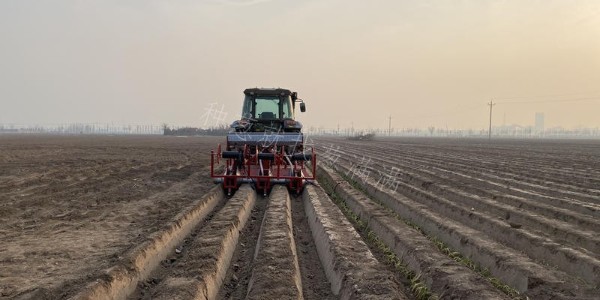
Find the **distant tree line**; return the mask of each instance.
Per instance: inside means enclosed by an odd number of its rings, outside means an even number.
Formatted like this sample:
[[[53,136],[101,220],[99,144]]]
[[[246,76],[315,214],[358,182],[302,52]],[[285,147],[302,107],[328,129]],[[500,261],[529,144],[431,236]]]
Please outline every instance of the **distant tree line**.
[[[95,135],[110,134],[125,135],[130,134],[134,135],[159,134],[163,133],[161,126],[148,124],[123,124],[101,123],[61,123],[57,124],[32,125],[26,124],[0,124],[0,133],[33,134],[86,134]]]
[[[216,127],[212,127],[204,129],[205,128],[187,127],[171,127],[167,124],[163,124],[162,129],[163,127],[163,135],[170,136],[203,136],[201,135],[208,136],[222,136],[227,134],[229,130],[229,126],[225,125],[221,125]]]

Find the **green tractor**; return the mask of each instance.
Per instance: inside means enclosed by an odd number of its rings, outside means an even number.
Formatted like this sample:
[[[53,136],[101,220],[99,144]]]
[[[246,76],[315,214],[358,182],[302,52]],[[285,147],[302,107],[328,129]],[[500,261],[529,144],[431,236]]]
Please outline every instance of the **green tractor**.
[[[220,144],[216,152],[212,150],[211,165],[211,175],[217,183],[222,183],[229,194],[243,183],[253,183],[256,189],[266,195],[273,184],[286,184],[290,190],[300,193],[307,182],[315,179],[314,172],[316,168],[316,155],[312,147],[308,153],[304,148],[304,137],[302,133],[302,124],[295,120],[297,102],[301,112],[306,112],[306,107],[304,101],[298,97],[296,92],[285,89],[250,88],[243,91],[245,96],[242,109],[242,118],[233,122],[227,137],[226,149],[222,149]],[[221,158],[226,159],[224,174],[214,174],[214,163],[219,163]],[[312,161],[312,172],[308,171],[305,166],[306,161]]]

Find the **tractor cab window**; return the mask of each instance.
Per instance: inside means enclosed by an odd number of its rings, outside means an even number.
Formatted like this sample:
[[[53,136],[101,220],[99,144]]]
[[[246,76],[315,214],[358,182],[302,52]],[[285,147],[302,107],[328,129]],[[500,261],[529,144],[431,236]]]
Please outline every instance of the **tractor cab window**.
[[[264,96],[258,96],[255,98],[250,96],[246,96],[244,103],[242,114],[242,118],[268,119],[272,119],[293,118],[292,112],[293,113],[291,100],[290,97]]]
[[[279,97],[257,97],[255,100],[255,117],[259,119],[279,119]]]
[[[246,96],[244,101],[242,113],[242,118],[248,119],[253,118],[252,110],[253,104],[252,98],[247,96]]]
[[[281,99],[282,103],[282,110],[283,114],[282,118],[294,118],[293,113],[293,108],[292,103],[290,97],[285,97]]]

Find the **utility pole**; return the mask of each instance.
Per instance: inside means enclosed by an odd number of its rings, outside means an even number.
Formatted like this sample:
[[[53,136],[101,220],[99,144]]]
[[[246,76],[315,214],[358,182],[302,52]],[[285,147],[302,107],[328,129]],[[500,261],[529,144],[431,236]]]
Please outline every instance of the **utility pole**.
[[[492,102],[494,101],[492,100],[489,101],[491,102],[487,104],[490,106],[489,127],[488,135],[489,140],[491,140],[491,136],[492,122],[492,114],[493,106],[497,104]]]
[[[390,114],[389,118],[388,131],[388,136],[391,136],[391,120],[392,118]]]

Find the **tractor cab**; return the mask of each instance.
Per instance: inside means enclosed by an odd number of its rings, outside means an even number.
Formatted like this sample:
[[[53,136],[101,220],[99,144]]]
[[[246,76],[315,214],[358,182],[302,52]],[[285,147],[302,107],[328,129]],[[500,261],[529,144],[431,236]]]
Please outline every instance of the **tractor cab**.
[[[300,132],[302,127],[301,123],[295,120],[295,114],[296,102],[299,102],[301,111],[305,112],[305,105],[302,99],[297,98],[297,93],[286,89],[276,88],[278,89],[251,88],[244,91],[245,98],[243,104],[241,120],[234,121],[231,127],[238,132]]]

